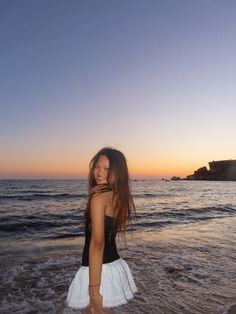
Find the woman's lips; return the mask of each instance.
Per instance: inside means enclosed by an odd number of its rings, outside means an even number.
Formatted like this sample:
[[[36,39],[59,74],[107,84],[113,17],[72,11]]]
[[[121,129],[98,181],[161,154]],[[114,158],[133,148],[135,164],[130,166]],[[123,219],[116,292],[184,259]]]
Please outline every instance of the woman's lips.
[[[106,179],[105,178],[101,178],[97,177],[96,180],[96,181],[101,182],[106,182]]]

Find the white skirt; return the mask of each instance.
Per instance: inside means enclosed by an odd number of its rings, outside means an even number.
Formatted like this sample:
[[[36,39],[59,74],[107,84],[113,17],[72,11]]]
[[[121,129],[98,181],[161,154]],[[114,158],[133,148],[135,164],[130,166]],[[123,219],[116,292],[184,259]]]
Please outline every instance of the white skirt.
[[[110,263],[103,264],[102,268],[100,289],[99,291],[103,299],[103,307],[115,307],[127,303],[128,300],[133,298],[135,292],[137,292],[137,288],[135,284],[129,267],[127,263],[121,258]],[[85,308],[89,306],[90,300],[88,289],[89,281],[89,266],[81,266],[70,285],[68,293],[66,302],[68,306],[72,308],[79,309]]]

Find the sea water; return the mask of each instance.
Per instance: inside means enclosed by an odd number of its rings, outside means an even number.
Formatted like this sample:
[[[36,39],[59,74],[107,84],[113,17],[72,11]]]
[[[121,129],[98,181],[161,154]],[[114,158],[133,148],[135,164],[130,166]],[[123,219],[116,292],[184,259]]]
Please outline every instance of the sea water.
[[[127,234],[127,247],[118,239],[119,254],[128,262],[138,288],[138,292],[133,300],[123,307],[116,309],[115,313],[179,313],[213,313],[226,313],[228,307],[236,302],[236,284],[235,279],[236,257],[236,182],[178,181],[146,180],[131,181],[131,186],[137,212],[132,225],[132,231]],[[0,313],[80,313],[66,307],[65,302],[69,285],[80,265],[83,245],[83,213],[87,198],[87,180],[0,180],[0,247],[1,261],[0,276],[1,288]]]

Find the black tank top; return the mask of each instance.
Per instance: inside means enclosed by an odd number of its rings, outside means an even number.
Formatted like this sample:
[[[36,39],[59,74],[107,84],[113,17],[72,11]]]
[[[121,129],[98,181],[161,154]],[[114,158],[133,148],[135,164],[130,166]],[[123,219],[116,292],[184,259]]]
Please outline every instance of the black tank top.
[[[115,239],[117,234],[113,231],[113,227],[114,217],[109,216],[105,215],[105,230],[104,228],[105,243],[103,255],[103,264],[112,262],[120,258],[119,253],[118,255]],[[89,248],[91,237],[91,232],[87,227],[85,230],[85,242],[83,250],[82,259],[82,266],[89,266]]]

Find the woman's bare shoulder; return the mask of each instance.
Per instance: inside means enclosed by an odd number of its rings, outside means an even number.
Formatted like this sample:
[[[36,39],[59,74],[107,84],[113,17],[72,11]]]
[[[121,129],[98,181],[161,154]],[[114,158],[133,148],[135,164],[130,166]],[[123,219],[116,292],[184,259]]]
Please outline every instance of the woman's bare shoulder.
[[[98,193],[94,194],[91,199],[91,206],[103,208],[108,208],[112,207],[113,192],[111,191],[107,191],[109,192]]]
[[[97,185],[93,187],[92,188],[90,193],[92,194],[90,195],[104,193],[108,192],[112,192],[111,187],[109,185],[105,184],[99,184],[101,185]]]
[[[103,201],[109,200],[113,197],[113,193],[112,191],[100,192],[98,192],[100,191],[96,192],[92,195],[92,199],[101,200],[105,200]]]
[[[109,198],[113,195],[113,192],[109,190],[104,190],[104,188],[99,186],[96,186],[92,188],[91,193],[91,200],[105,200]]]

